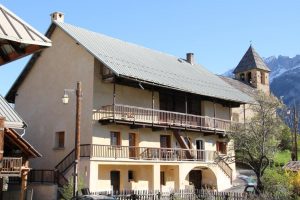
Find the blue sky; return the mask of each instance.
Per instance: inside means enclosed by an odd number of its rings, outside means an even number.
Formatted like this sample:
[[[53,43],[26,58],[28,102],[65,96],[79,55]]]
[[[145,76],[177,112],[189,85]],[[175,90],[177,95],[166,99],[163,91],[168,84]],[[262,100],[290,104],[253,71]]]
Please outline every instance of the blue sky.
[[[65,12],[65,22],[72,24],[140,45],[180,57],[185,57],[186,52],[193,52],[197,62],[201,64],[214,73],[220,74],[236,66],[252,41],[253,46],[262,57],[285,55],[292,57],[300,53],[300,1],[296,0],[275,1],[267,0],[246,0],[242,1],[208,0],[174,0],[170,1],[154,0],[149,1],[143,0],[111,0],[107,1],[97,0],[74,1],[68,0],[58,0],[44,1],[28,0],[24,1],[16,0],[1,0],[2,4],[44,34],[50,24],[50,13],[57,11]],[[29,57],[14,62],[0,67],[0,94],[5,95],[27,62]]]

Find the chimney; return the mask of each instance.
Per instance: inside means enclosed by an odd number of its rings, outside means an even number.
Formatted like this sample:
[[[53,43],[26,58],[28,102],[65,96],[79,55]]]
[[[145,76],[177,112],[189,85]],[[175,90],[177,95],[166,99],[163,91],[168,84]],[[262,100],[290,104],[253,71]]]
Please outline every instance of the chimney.
[[[60,22],[64,22],[64,14],[61,12],[55,12],[50,15],[51,16],[51,20],[52,22],[55,21]]]
[[[194,54],[192,53],[187,53],[186,56],[186,61],[191,64],[193,65],[194,63]]]

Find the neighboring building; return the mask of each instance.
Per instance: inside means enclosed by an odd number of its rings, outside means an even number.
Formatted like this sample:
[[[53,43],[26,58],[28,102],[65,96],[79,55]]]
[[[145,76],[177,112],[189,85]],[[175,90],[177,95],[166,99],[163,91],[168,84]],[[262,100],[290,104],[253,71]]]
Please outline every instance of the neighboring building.
[[[15,130],[20,130],[24,134],[27,126],[25,123],[15,111],[5,100],[1,95],[0,98],[0,199],[18,199],[23,200],[25,197],[25,192],[27,188],[27,176],[30,169],[28,161],[30,158],[34,158],[42,156]],[[33,28],[9,10],[0,4],[0,66],[33,53],[41,50],[47,47],[51,46],[51,41]],[[10,179],[16,177],[21,177],[21,187],[9,185],[8,187],[8,191],[2,193],[4,184],[4,180]]]
[[[235,88],[250,96],[255,99],[260,91],[270,95],[270,89],[269,76],[270,70],[259,55],[251,45],[250,46],[233,72],[236,78],[223,77],[221,76],[222,79]],[[238,108],[232,108],[232,120],[236,122],[245,122],[245,120],[249,119],[253,116],[253,112],[251,109],[251,104],[245,104]]]
[[[41,157],[40,153],[33,148],[16,130],[20,130],[25,133],[25,129],[27,125],[25,123],[10,105],[6,102],[4,98],[0,94],[0,132],[0,136],[1,144],[3,147],[1,154],[1,169],[0,171],[1,185],[3,188],[3,181],[2,183],[4,177],[10,178],[11,177],[21,177],[21,185],[17,186],[10,184],[4,184],[5,187],[8,187],[6,192],[2,192],[2,187],[0,194],[0,199],[24,199],[26,188],[27,190],[27,178],[29,170],[30,170],[28,161],[30,158],[34,158]]]
[[[51,41],[28,24],[9,10],[0,4],[0,62],[0,66],[6,64],[15,60],[31,54],[51,46]]]
[[[82,82],[83,93],[81,123],[81,144],[80,175],[86,186],[92,191],[129,189],[170,191],[174,189],[197,188],[205,186],[214,187],[220,191],[229,188],[235,175],[235,163],[215,162],[216,155],[235,155],[226,136],[232,123],[232,108],[237,108],[246,103],[251,103],[253,99],[194,62],[193,54],[187,54],[187,58],[183,59],[115,39],[65,23],[63,13],[52,13],[52,23],[46,35],[54,42],[52,48],[47,49],[32,58],[10,90],[6,98],[11,103],[15,103],[15,108],[30,125],[27,130],[31,133],[24,136],[42,152],[44,158],[36,159],[31,163],[35,168],[46,169],[55,169],[68,178],[72,173],[71,169],[74,159],[75,99],[75,94],[68,105],[63,105],[61,101],[64,89],[74,88],[78,80]]]

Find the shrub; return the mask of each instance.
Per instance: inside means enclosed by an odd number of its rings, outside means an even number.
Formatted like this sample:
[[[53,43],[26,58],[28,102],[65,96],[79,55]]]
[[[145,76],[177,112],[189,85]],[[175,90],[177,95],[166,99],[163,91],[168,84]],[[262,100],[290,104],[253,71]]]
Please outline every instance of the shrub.
[[[262,180],[264,188],[264,192],[269,194],[273,196],[274,198],[283,200],[292,199],[293,191],[293,176],[289,173],[280,168],[268,168],[266,170]]]
[[[68,200],[72,198],[73,196],[73,177],[70,177],[68,183],[66,185],[65,184],[61,190],[60,190],[63,197]],[[81,189],[84,188],[84,185],[82,180],[79,176],[78,183],[78,193],[80,193]]]

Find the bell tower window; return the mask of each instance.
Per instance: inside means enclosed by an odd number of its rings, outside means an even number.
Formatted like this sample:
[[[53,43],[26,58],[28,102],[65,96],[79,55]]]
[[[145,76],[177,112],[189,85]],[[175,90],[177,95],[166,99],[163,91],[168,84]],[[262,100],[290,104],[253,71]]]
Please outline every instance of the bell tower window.
[[[241,81],[245,81],[245,74],[243,73],[240,74],[240,79]]]
[[[247,75],[247,81],[248,83],[252,83],[252,77],[251,72],[248,72]]]

